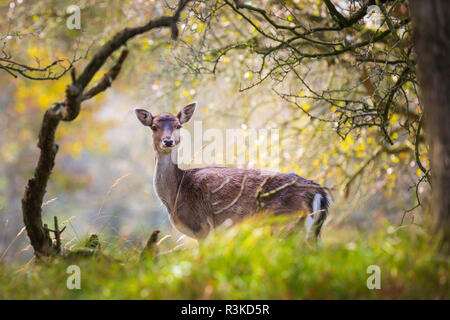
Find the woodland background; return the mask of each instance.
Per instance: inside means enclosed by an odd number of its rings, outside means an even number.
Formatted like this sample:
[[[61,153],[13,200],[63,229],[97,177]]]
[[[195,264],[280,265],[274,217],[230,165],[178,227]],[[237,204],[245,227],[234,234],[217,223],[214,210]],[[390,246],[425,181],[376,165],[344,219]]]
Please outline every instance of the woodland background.
[[[36,143],[44,112],[54,103],[64,99],[72,67],[80,73],[99,48],[123,28],[145,24],[150,19],[176,13],[176,2],[154,1],[0,1],[0,38],[3,54],[0,64],[0,124],[0,298],[380,298],[449,298],[448,274],[449,258],[438,251],[439,245],[432,232],[429,146],[422,131],[423,106],[420,102],[409,1],[320,1],[304,0],[282,1],[193,1],[180,13],[177,38],[169,28],[158,28],[127,41],[128,56],[111,88],[83,103],[77,119],[59,124],[55,137],[59,148],[47,188],[42,211],[43,221],[51,227],[54,215],[65,228],[61,244],[67,251],[82,247],[91,233],[99,234],[102,251],[122,263],[90,259],[78,261],[87,276],[80,291],[70,291],[65,286],[65,261],[56,260],[51,267],[34,264],[33,250],[24,227],[21,202],[28,179],[32,178],[39,152]],[[248,223],[220,232],[198,246],[186,242],[186,248],[155,259],[139,260],[139,252],[153,229],[160,229],[162,235],[171,234],[159,251],[173,249],[180,234],[171,227],[165,210],[153,191],[152,180],[154,160],[150,134],[135,118],[133,109],[143,107],[155,113],[176,112],[190,101],[199,102],[194,119],[203,121],[203,128],[256,128],[280,128],[281,172],[292,172],[330,187],[334,200],[323,233],[323,247],[319,250],[303,245],[299,234],[280,241],[270,236],[265,222]],[[383,275],[382,290],[368,290],[366,286],[366,267],[379,264]],[[66,28],[67,7],[73,3],[81,7],[81,31]],[[106,61],[105,71],[114,64],[120,54],[116,53]],[[270,159],[259,159],[260,168],[268,167]],[[102,80],[102,71],[93,76],[92,83]],[[245,147],[227,152],[245,152]]]

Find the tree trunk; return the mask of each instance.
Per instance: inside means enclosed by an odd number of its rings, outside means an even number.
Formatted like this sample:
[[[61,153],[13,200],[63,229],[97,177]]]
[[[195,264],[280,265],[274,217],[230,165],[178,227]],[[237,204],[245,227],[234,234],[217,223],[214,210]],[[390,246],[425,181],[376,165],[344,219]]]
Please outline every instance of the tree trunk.
[[[172,39],[176,39],[178,35],[177,23],[182,11],[190,0],[179,0],[177,8],[172,16],[164,16],[149,21],[144,25],[132,28],[126,28],[116,34],[100,48],[77,79],[74,68],[71,73],[72,79],[72,85],[68,85],[66,89],[66,100],[53,104],[46,112],[43,119],[39,135],[38,146],[41,150],[38,163],[35,169],[34,177],[28,181],[22,201],[22,208],[24,223],[32,246],[38,258],[51,256],[57,254],[61,245],[60,233],[65,229],[59,231],[56,216],[54,230],[49,229],[42,221],[42,206],[48,181],[53,168],[58,147],[55,143],[55,135],[57,127],[60,121],[73,121],[79,115],[81,103],[106,90],[116,78],[120,71],[122,65],[128,54],[128,50],[124,49],[116,63],[95,85],[85,90],[91,80],[112,54],[121,47],[126,45],[127,41],[141,34],[157,28],[170,28]],[[55,234],[55,243],[50,236],[50,231]]]
[[[450,59],[448,55],[450,51],[450,0],[411,0],[411,14],[413,21],[414,38],[417,57],[419,80],[421,84],[421,99],[424,109],[425,129],[430,149],[432,184],[432,206],[434,228],[442,234],[444,247],[448,250],[450,241],[450,108]]]

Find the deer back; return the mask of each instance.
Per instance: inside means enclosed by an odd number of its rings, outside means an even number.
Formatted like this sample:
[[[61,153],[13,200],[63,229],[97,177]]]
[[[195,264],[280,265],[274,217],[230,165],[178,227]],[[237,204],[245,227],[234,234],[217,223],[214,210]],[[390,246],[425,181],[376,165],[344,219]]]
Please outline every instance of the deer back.
[[[173,214],[173,220],[174,224],[187,222],[189,227],[195,232],[204,233],[229,219],[236,223],[246,217],[264,210],[270,211],[276,214],[297,212],[301,211],[310,212],[312,207],[312,199],[317,192],[325,194],[325,192],[317,183],[303,178],[295,174],[287,174],[249,169],[240,169],[220,167],[207,167],[187,170],[183,172],[175,208]]]

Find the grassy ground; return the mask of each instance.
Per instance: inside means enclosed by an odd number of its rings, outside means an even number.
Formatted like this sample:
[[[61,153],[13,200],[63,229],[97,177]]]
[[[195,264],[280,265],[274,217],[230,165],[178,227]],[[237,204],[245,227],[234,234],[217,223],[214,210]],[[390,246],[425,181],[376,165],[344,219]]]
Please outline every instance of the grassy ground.
[[[281,240],[277,237],[270,236],[271,230],[267,223],[249,221],[243,224],[217,233],[195,247],[177,251],[161,256],[155,262],[152,258],[140,259],[138,250],[121,250],[118,246],[103,244],[105,255],[121,260],[120,262],[96,258],[87,258],[74,261],[54,261],[50,266],[42,265],[14,266],[0,265],[0,299],[215,299],[337,299],[341,298],[368,299],[450,299],[449,280],[450,260],[436,253],[436,246],[420,228],[412,227],[397,228],[387,225],[375,235],[350,241],[325,241],[322,247],[316,248],[303,242],[303,234],[299,233]],[[66,286],[67,277],[66,268],[72,264],[78,265],[81,270],[81,290],[69,290]],[[381,272],[381,290],[368,290],[366,283],[369,276],[366,271],[369,265],[379,265]]]

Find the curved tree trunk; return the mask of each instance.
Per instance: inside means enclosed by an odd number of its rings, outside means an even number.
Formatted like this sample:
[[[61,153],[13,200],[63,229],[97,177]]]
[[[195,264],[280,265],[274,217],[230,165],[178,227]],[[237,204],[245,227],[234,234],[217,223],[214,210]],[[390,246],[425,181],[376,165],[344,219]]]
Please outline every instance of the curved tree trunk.
[[[61,246],[60,233],[64,230],[59,230],[56,216],[54,230],[50,229],[42,220],[42,206],[48,181],[53,168],[58,147],[55,141],[55,134],[60,121],[73,121],[80,112],[80,106],[82,102],[91,98],[107,89],[119,74],[122,65],[128,54],[128,50],[124,50],[113,67],[94,85],[86,90],[86,88],[94,76],[113,53],[134,37],[156,28],[170,28],[172,38],[177,40],[178,34],[177,24],[182,11],[190,0],[179,0],[177,8],[172,16],[164,16],[149,21],[144,25],[132,28],[126,28],[116,34],[106,43],[101,47],[83,70],[78,78],[74,69],[71,70],[72,80],[72,85],[67,86],[65,101],[54,103],[45,113],[40,130],[38,144],[40,151],[39,159],[32,178],[28,181],[22,201],[22,210],[25,227],[32,246],[37,257],[47,257],[57,254]],[[51,239],[50,232],[54,233],[56,242]]]
[[[450,59],[449,55],[450,49],[450,0],[411,0],[411,15],[413,19],[415,46],[417,57],[419,78],[421,85],[421,100],[424,106],[425,128],[431,152],[432,178],[432,206],[434,229],[442,233],[444,248],[449,251],[450,235],[450,80],[449,76],[450,70]]]

